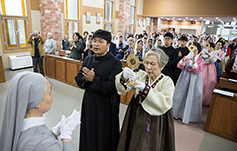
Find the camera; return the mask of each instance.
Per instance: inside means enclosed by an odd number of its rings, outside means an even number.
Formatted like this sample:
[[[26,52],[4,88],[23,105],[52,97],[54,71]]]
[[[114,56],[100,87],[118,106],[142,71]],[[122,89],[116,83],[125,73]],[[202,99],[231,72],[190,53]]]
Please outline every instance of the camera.
[[[39,34],[34,34],[36,33],[32,34],[32,36],[37,37],[38,35]]]

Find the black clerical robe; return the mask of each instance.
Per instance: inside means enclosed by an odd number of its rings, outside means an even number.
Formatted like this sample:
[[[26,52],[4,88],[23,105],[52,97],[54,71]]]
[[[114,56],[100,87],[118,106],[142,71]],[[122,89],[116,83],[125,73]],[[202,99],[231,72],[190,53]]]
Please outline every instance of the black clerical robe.
[[[183,54],[181,55],[183,56],[179,57],[178,62],[185,56],[188,55],[189,51],[188,47],[183,47],[185,48],[179,47],[176,49],[178,53],[180,52]],[[175,73],[175,80],[177,83],[180,74],[182,70],[180,69],[176,66]]]
[[[162,46],[161,49],[169,56],[169,60],[167,64],[162,71],[162,73],[170,77],[174,83],[174,84],[176,83],[175,78],[175,69],[178,63],[178,54],[177,50],[172,47],[174,46],[170,46],[168,47]]]
[[[120,61],[113,57],[111,53],[108,53],[104,56],[100,57],[96,57],[96,55],[86,57],[82,65],[81,69],[75,78],[77,85],[81,88],[85,89],[82,105],[81,116],[81,123],[80,140],[79,151],[115,151],[117,146],[119,135],[119,111],[120,97],[117,93],[115,86],[115,76],[122,71],[122,66]],[[91,70],[94,67],[95,76],[92,82],[85,82],[85,77],[81,74],[83,73],[82,68],[86,67]]]

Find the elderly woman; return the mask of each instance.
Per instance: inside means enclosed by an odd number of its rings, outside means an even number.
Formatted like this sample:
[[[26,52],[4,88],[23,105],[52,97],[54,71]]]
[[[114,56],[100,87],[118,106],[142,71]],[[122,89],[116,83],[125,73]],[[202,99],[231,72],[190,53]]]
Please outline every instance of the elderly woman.
[[[15,75],[11,80],[7,95],[2,127],[0,138],[0,151],[33,151],[31,150],[39,151],[60,151],[61,149],[60,144],[56,138],[59,134],[63,144],[63,151],[74,151],[71,141],[72,132],[79,123],[80,121],[80,113],[74,110],[71,116],[65,119],[64,115],[62,116],[62,120],[50,131],[44,123],[46,116],[43,114],[49,110],[50,110],[52,103],[52,99],[51,88],[49,83],[41,74],[29,72],[22,72]]]
[[[120,151],[151,151],[155,150],[164,151],[175,151],[174,130],[174,126],[172,108],[172,101],[174,89],[174,85],[170,77],[164,75],[160,72],[168,62],[168,57],[160,48],[154,48],[147,52],[144,59],[145,71],[139,69],[139,72],[135,73],[129,68],[125,68],[121,73],[117,75],[115,83],[118,94],[125,95],[129,91],[135,89],[135,94],[131,100],[126,113],[121,132],[117,150]],[[133,80],[139,85],[133,86],[127,86],[126,81]]]
[[[53,39],[53,37],[52,33],[48,33],[47,36],[47,40],[45,41],[44,48],[46,54],[51,54],[55,55],[56,43]]]
[[[69,50],[70,45],[70,41],[69,43],[67,35],[64,35],[64,39],[62,41],[62,46],[63,50]]]

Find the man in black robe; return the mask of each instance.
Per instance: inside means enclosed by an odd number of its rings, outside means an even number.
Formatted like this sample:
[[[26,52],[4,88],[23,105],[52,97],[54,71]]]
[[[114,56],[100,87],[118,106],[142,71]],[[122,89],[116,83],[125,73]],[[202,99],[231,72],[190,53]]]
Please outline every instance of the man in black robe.
[[[178,54],[177,50],[174,49],[172,45],[173,35],[171,33],[167,32],[164,36],[164,46],[161,47],[161,48],[169,57],[169,61],[162,71],[162,73],[168,76],[173,80],[174,84],[176,84],[175,77],[175,69],[177,65],[178,61]]]
[[[81,88],[85,89],[82,105],[81,116],[80,142],[79,149],[81,151],[115,151],[117,146],[119,135],[119,111],[120,97],[117,93],[115,86],[115,76],[122,71],[122,67],[121,62],[114,57],[111,53],[107,52],[110,45],[111,39],[111,33],[107,31],[99,29],[94,33],[93,37],[92,48],[96,55],[86,57],[82,65],[81,69],[75,78],[77,85]]]
[[[178,63],[184,56],[188,55],[189,51],[188,47],[186,47],[187,41],[188,43],[188,38],[184,35],[182,36],[181,36],[179,40],[180,40],[181,44],[180,42],[181,46],[176,49],[178,53],[178,58],[179,56]],[[182,70],[180,69],[176,66],[175,75],[175,80],[177,83],[177,81]]]

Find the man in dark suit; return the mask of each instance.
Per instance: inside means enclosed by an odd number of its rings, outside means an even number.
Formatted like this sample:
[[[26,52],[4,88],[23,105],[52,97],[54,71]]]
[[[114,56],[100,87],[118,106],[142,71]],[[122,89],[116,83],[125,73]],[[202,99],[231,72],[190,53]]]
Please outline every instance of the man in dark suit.
[[[116,43],[115,45],[112,41],[110,44],[110,46],[108,52],[110,52],[114,55],[112,56],[116,56]]]

